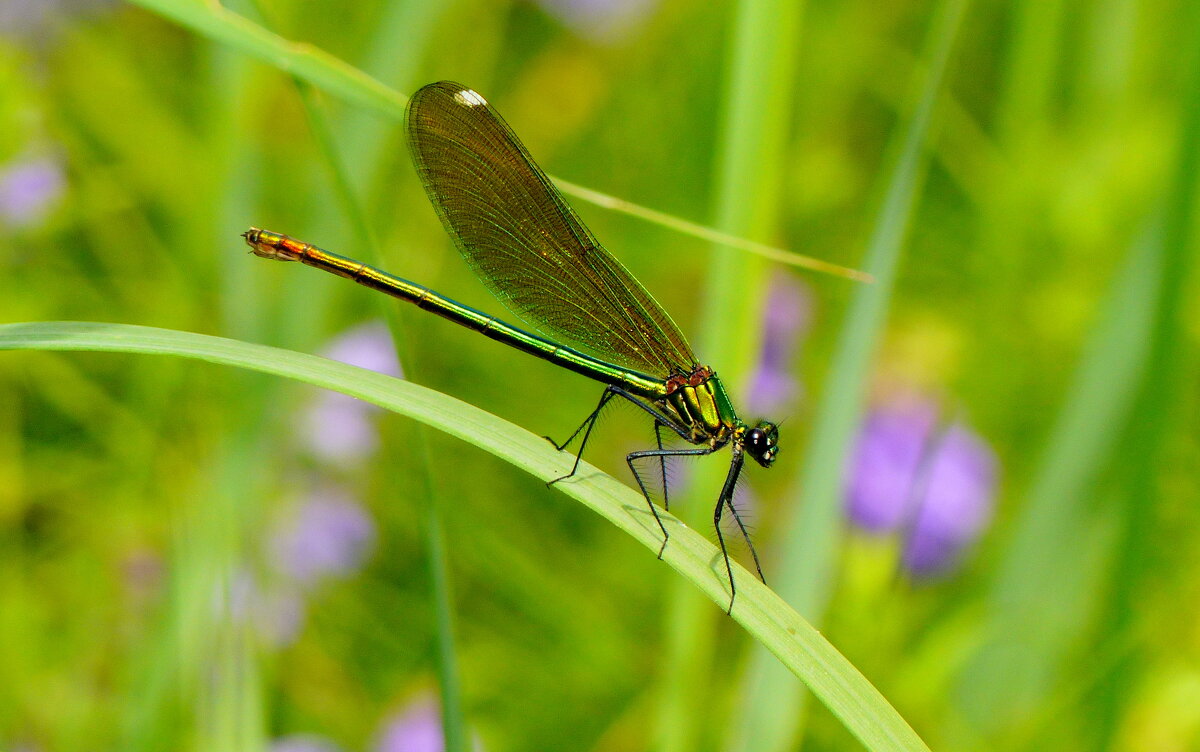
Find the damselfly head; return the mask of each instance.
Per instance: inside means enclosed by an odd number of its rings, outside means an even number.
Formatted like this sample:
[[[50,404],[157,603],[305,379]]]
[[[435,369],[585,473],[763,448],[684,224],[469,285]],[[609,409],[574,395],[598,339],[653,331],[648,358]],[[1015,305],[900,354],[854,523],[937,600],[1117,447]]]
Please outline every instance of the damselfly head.
[[[764,467],[770,467],[775,460],[778,452],[778,428],[775,424],[768,421],[760,421],[757,425],[746,430],[743,436],[743,446],[746,452],[759,464]]]

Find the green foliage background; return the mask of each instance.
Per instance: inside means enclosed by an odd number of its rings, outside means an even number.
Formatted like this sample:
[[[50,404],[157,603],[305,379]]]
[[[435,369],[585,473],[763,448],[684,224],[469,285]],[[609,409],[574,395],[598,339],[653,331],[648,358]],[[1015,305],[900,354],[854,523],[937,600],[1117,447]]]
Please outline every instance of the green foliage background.
[[[816,322],[796,369],[807,393],[785,425],[786,451],[772,473],[754,472],[756,533],[770,583],[866,675],[933,750],[1200,749],[1200,557],[1197,418],[1196,185],[1200,171],[1200,13],[1191,3],[1166,0],[1025,0],[1021,2],[660,3],[621,37],[601,42],[569,30],[538,5],[481,0],[231,5],[146,0],[139,5],[56,6],[50,26],[0,37],[0,163],[38,149],[66,164],[68,189],[43,223],[0,228],[2,323],[71,319],[157,326],[315,352],[340,331],[384,312],[387,302],[325,275],[249,257],[237,234],[254,223],[367,259],[461,300],[502,314],[453,253],[411,172],[398,123],[405,96],[424,82],[451,77],[486,94],[552,174],[673,216],[878,274],[874,286],[784,269],[673,229],[575,202],[587,222],[672,313],[737,393],[757,353],[763,291],[772,273],[803,274],[815,297]],[[471,444],[391,415],[380,420],[383,448],[361,468],[315,466],[295,436],[312,387],[190,360],[34,349],[0,358],[0,749],[256,749],[290,733],[317,733],[348,749],[371,749],[386,716],[439,685],[437,666],[456,665],[466,734],[488,750],[856,749],[845,717],[803,699],[799,682],[651,553],[541,481]],[[844,531],[837,511],[844,445],[875,390],[897,380],[938,396],[992,443],[1003,469],[996,519],[962,571],[942,583],[915,585],[896,577],[896,545]],[[327,476],[360,489],[379,531],[364,572],[315,590],[296,642],[277,648],[223,605],[239,572],[260,570],[270,521]],[[539,434],[570,431],[598,397],[595,385],[411,310],[395,318],[409,378]],[[637,416],[619,412],[603,423],[588,458],[627,483],[621,455],[650,441]],[[673,510],[703,531],[719,467],[700,468]],[[450,590],[431,590],[431,570],[429,540],[443,540]]]

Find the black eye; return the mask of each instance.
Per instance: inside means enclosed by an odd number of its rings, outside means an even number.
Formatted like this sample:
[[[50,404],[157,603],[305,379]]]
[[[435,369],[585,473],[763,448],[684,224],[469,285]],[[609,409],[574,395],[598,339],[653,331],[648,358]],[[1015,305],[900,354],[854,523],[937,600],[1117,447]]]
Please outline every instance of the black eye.
[[[746,442],[749,447],[756,449],[765,445],[766,441],[766,437],[764,431],[758,428],[754,428],[747,432]]]

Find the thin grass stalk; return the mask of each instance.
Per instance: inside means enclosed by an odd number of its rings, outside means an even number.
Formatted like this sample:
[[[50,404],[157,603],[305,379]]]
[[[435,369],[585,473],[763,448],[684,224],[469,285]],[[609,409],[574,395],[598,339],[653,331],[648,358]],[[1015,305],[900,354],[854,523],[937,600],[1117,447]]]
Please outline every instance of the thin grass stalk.
[[[261,524],[264,494],[258,458],[269,440],[265,427],[273,422],[264,418],[278,408],[279,402],[268,397],[269,382],[256,377],[251,388],[235,390],[228,379],[223,384],[232,400],[222,417],[223,424],[205,484],[193,491],[199,526],[183,534],[200,537],[200,548],[189,561],[202,568],[184,595],[191,616],[214,621],[191,635],[207,644],[196,674],[197,747],[230,752],[265,748],[267,732],[262,683],[263,666],[256,621],[246,611],[247,585],[247,553]],[[216,228],[236,223],[239,210],[231,202],[236,198],[249,199],[251,185],[238,179],[248,147],[240,125],[247,113],[243,106],[250,98],[249,71],[243,58],[218,45],[209,45],[211,83],[208,90],[227,94],[211,104],[208,140],[213,169],[214,200],[202,202],[216,214],[202,238],[216,247],[237,248],[237,243],[211,238]],[[220,303],[224,323],[235,336],[244,336],[256,328],[255,313],[261,311],[251,277],[243,278],[218,261],[222,285]],[[222,254],[204,254],[196,258],[222,259]]]

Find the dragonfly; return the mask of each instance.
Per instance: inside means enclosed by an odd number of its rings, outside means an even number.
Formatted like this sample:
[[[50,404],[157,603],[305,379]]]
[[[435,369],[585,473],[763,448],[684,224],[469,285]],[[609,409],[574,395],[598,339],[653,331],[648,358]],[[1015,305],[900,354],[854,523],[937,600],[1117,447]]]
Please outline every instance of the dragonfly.
[[[721,523],[727,510],[750,550],[759,579],[765,581],[757,553],[732,497],[747,456],[763,467],[771,467],[779,453],[777,424],[764,420],[751,425],[740,419],[718,374],[696,357],[676,323],[629,271],[596,240],[500,114],[478,92],[452,81],[442,81],[423,86],[412,97],[406,109],[405,130],[413,161],[430,201],[459,252],[485,287],[532,330],[518,327],[397,276],[278,233],[252,228],[242,235],[256,256],[283,261],[298,261],[403,300],[498,341],[604,384],[598,404],[563,443],[548,438],[559,452],[580,439],[570,472],[549,482],[550,486],[575,476],[598,417],[613,400],[626,400],[652,419],[657,447],[629,453],[625,459],[663,536],[658,556],[661,560],[670,536],[643,476],[648,461],[661,474],[663,505],[669,511],[666,464],[669,458],[705,456],[730,448],[730,465],[712,514],[731,594],[727,614],[732,612],[737,589]],[[687,442],[685,448],[663,446],[664,430]]]

